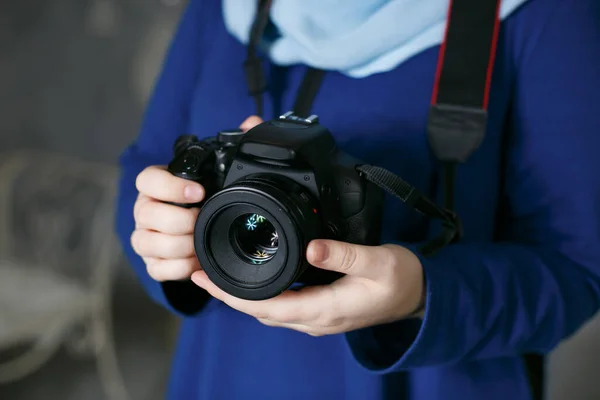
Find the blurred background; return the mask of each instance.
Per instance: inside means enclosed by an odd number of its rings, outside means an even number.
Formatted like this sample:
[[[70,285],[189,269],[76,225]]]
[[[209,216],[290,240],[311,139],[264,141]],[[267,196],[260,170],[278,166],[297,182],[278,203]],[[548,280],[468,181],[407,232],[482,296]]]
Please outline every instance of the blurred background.
[[[124,400],[129,399],[163,399],[177,321],[148,299],[124,261],[112,233],[117,156],[137,134],[141,116],[164,53],[186,0],[1,0],[0,5],[0,399]],[[551,355],[548,370],[548,399],[600,399],[600,387],[595,381],[600,363],[600,319],[595,319]]]
[[[112,233],[113,196],[118,154],[136,135],[145,103],[162,58],[186,1],[175,0],[1,0],[0,9],[0,399],[56,399],[67,400],[124,399],[121,386],[125,385],[130,399],[163,399],[176,321],[147,297],[121,256],[119,246],[102,239]]]

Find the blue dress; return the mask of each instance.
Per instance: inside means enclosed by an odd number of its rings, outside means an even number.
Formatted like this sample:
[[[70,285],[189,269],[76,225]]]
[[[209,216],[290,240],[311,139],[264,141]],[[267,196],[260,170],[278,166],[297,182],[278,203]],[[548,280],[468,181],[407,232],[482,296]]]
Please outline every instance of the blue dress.
[[[134,228],[132,209],[136,198],[135,177],[145,166],[169,163],[174,138],[186,132],[205,137],[238,125],[255,110],[253,101],[248,97],[242,67],[246,49],[225,31],[218,0],[191,0],[178,29],[148,108],[140,135],[122,154],[117,227],[125,252],[152,299],[183,317],[167,398],[180,400],[209,399],[419,399],[502,400],[531,398],[521,354],[528,352],[547,353],[590,318],[600,307],[600,2],[596,0],[531,0],[502,23],[490,102],[489,128],[483,144],[457,174],[456,208],[464,223],[465,240],[422,262],[428,283],[427,313],[422,323],[409,320],[334,336],[314,337],[288,330],[267,327],[213,299],[197,313],[184,314],[181,307],[167,300],[160,285],[147,276],[143,262],[132,250],[128,240]],[[425,129],[439,48],[427,49],[391,71],[356,80],[334,72],[327,74],[313,107],[324,125],[330,129],[341,148],[365,161],[388,168],[424,191],[432,194],[431,179],[439,167],[428,146]],[[383,241],[409,245],[424,240],[430,232],[427,221],[391,197],[386,200]],[[290,110],[306,66],[266,66],[271,87],[266,99],[266,119]]]

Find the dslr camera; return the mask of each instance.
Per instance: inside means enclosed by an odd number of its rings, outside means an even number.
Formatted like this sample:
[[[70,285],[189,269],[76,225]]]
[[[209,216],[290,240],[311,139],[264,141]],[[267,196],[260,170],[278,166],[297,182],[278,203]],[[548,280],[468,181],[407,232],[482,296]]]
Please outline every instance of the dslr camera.
[[[384,192],[366,179],[355,168],[362,163],[337,148],[333,137],[329,130],[319,124],[317,115],[302,119],[290,112],[276,119],[262,123],[245,133],[238,130],[222,131],[214,137],[202,140],[189,135],[179,137],[174,146],[174,157],[167,168],[173,175],[200,183],[206,190],[205,200],[190,207],[200,207],[200,213],[195,224],[194,239],[196,255],[203,269],[213,283],[226,292],[236,297],[249,300],[261,300],[273,297],[296,284],[309,285],[330,283],[342,275],[311,267],[305,259],[306,246],[312,239],[325,238],[366,245],[379,245]]]

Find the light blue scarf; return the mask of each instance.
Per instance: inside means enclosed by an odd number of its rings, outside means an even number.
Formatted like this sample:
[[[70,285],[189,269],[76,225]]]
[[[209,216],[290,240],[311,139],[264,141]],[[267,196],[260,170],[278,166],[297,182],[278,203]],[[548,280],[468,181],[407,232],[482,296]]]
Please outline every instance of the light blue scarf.
[[[281,36],[271,46],[269,52],[270,60],[279,65],[306,64],[317,68],[339,71],[349,76],[359,78],[393,69],[409,58],[443,41],[449,0],[273,0],[271,17]],[[223,12],[225,24],[229,32],[243,43],[247,44],[250,28],[256,12],[256,0],[223,0]],[[505,18],[527,0],[502,0],[501,19]]]

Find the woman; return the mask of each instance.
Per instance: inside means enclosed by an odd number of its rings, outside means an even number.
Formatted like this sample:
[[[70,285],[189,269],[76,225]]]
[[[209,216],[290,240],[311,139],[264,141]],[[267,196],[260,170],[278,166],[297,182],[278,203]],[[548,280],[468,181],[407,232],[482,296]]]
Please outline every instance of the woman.
[[[241,301],[220,291],[208,280],[194,256],[192,233],[197,210],[174,207],[163,202],[196,203],[205,196],[202,186],[173,177],[161,167],[170,161],[173,142],[182,133],[207,137],[238,122],[245,131],[260,122],[247,89],[242,67],[255,5],[247,1],[190,0],[148,107],[141,134],[123,154],[117,224],[128,258],[153,299],[184,318],[174,362],[168,397],[174,399],[531,399],[523,353],[547,353],[596,313],[600,299],[600,158],[596,153],[600,146],[600,3],[595,0],[547,0],[505,1],[490,98],[486,141],[457,172],[455,208],[464,225],[464,238],[430,258],[421,257],[413,248],[426,235],[426,221],[391,197],[386,199],[382,246],[364,247],[329,241],[313,241],[306,250],[309,262],[318,268],[344,272],[348,276],[328,287],[288,293],[264,302]],[[272,36],[266,67],[269,84],[263,116],[269,119],[290,110],[307,65],[328,69],[312,108],[342,148],[365,161],[387,168],[426,192],[438,168],[427,143],[425,128],[448,1],[405,1],[395,0],[330,2],[274,0],[271,18],[279,36]],[[176,288],[163,283],[191,278],[204,294]]]

